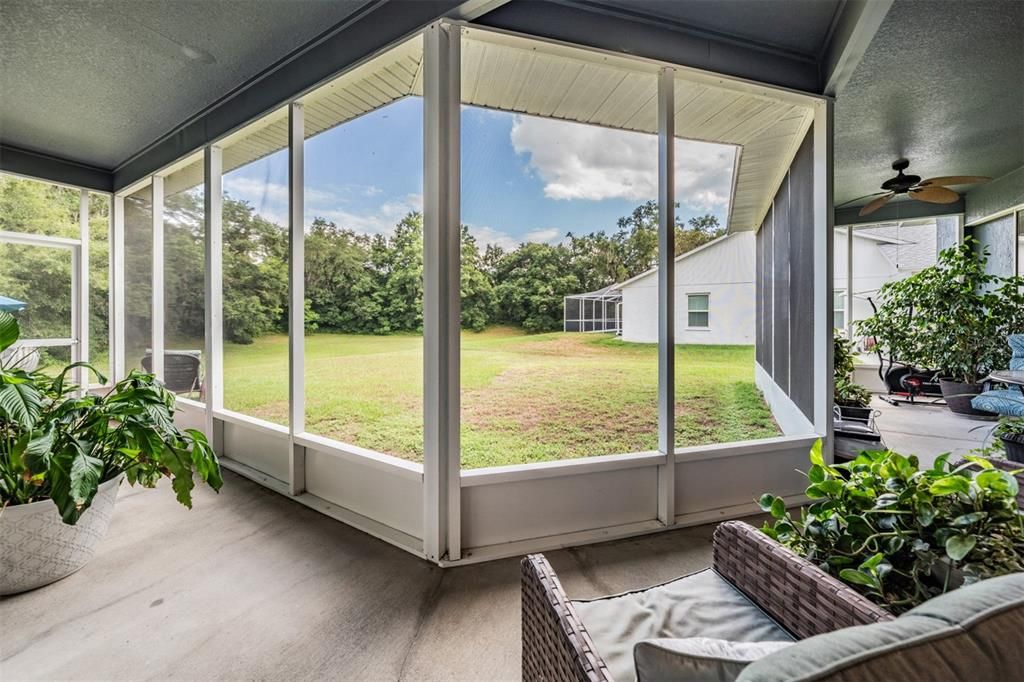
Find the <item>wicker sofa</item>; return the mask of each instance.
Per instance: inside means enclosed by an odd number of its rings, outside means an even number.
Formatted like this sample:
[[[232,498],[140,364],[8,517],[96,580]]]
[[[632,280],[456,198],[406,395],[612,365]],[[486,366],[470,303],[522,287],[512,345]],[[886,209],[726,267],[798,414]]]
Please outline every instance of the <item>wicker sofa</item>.
[[[527,556],[522,563],[522,596],[523,680],[703,681],[768,682],[876,682],[881,679],[908,682],[955,682],[1020,678],[1020,653],[1024,648],[1024,572],[990,578],[935,597],[895,617],[745,523],[731,521],[718,525],[713,540],[713,567],[650,588],[589,600],[569,600],[547,561],[540,555]]]
[[[713,570],[798,640],[847,627],[893,620],[893,616],[809,562],[788,551],[748,524],[732,521],[719,524],[713,538]],[[529,555],[522,560],[522,660],[524,680],[612,680],[608,667],[598,652],[588,631],[547,560],[541,555]]]

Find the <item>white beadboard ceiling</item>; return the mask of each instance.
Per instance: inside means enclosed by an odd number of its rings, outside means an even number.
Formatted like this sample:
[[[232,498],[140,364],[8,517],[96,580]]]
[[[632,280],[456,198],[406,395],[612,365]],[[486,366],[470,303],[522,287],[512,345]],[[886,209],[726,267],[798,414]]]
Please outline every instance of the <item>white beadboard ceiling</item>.
[[[657,64],[478,28],[462,27],[463,104],[653,134],[657,131]],[[810,98],[681,68],[676,75],[676,132],[678,137],[737,146],[737,154],[728,224],[729,231],[756,230],[814,117]],[[303,97],[307,136],[315,135],[407,96],[421,96],[422,37],[415,37],[350,71]],[[287,144],[287,113],[284,107],[222,140],[225,172],[277,151]],[[189,163],[167,177],[168,193],[201,183],[201,164]]]

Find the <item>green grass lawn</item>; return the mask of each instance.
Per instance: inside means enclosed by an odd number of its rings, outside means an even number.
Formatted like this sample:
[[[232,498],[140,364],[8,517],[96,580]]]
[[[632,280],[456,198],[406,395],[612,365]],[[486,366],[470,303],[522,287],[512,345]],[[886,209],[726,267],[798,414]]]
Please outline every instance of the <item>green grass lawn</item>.
[[[467,332],[462,335],[462,461],[465,468],[532,462],[657,449],[657,350],[654,345],[625,343],[608,334],[523,334],[515,329],[495,328],[479,334]],[[306,337],[306,431],[415,461],[422,460],[422,338],[414,335],[376,336],[317,334]],[[677,447],[775,436],[780,433],[753,379],[754,348],[730,346],[679,346],[677,352]],[[270,335],[249,346],[225,344],[225,407],[282,424],[287,420],[287,337]]]

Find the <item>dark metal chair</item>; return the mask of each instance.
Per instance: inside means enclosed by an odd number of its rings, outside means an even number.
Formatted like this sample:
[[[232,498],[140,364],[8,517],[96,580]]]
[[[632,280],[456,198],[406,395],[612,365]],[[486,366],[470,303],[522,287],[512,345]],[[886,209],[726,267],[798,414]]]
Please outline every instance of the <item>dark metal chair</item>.
[[[199,351],[164,351],[164,371],[163,382],[168,390],[177,394],[199,392],[201,398],[203,393],[203,388],[201,372],[201,360]],[[145,372],[152,372],[152,352],[147,352],[140,362]]]

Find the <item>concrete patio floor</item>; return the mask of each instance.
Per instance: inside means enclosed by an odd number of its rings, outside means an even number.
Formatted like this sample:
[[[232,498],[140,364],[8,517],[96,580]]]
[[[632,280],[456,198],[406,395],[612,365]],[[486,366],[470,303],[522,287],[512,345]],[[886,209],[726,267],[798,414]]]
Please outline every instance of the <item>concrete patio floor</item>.
[[[890,405],[874,395],[871,406],[881,413],[876,420],[876,424],[888,448],[906,455],[917,455],[922,465],[930,466],[939,455],[948,452],[956,456],[962,455],[991,441],[990,432],[996,423],[972,420],[955,415],[945,405],[914,404]]]
[[[425,680],[491,680],[520,678],[520,598],[518,561],[513,559],[443,570],[228,472],[221,494],[198,490],[193,512],[178,506],[169,490],[122,489],[112,527],[93,560],[78,573],[50,586],[2,600],[0,608],[0,680],[268,679]],[[571,597],[592,597],[658,583],[710,565],[711,525],[547,553]]]

